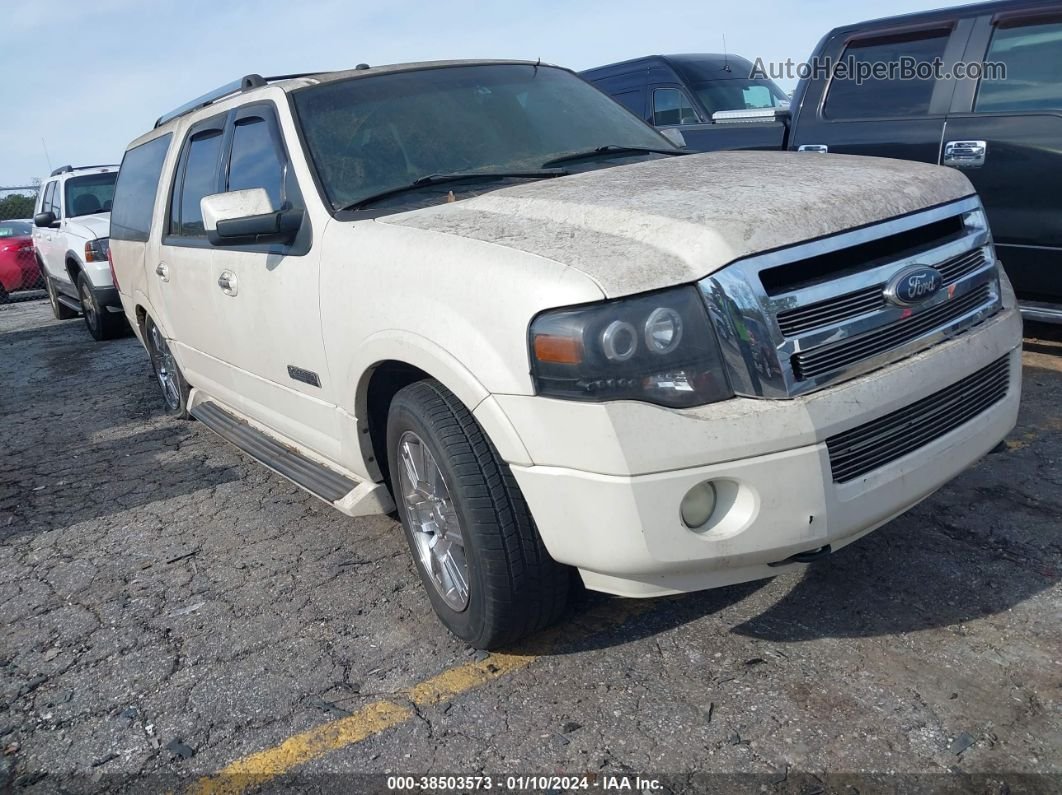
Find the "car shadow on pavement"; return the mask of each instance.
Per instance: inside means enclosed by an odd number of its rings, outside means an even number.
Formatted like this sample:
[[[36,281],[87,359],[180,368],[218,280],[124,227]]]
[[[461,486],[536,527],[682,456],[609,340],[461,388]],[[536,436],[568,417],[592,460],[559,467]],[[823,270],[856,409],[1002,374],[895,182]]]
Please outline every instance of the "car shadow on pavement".
[[[81,439],[71,446],[55,449],[18,473],[16,477],[0,479],[0,516],[12,517],[0,523],[0,539],[27,532],[34,533],[67,528],[85,521],[95,520],[153,503],[184,496],[240,479],[237,467],[208,464],[206,454],[185,455],[175,452],[189,437],[176,426],[152,429],[96,443]]]
[[[552,628],[530,638],[507,651],[513,654],[526,654],[538,656],[558,656],[616,647],[665,632],[720,612],[744,600],[766,585],[768,580],[751,582],[688,594],[650,599],[629,599],[586,591],[580,587],[564,619]]]
[[[1059,583],[1059,573],[1051,563],[1017,558],[1005,548],[959,542],[923,544],[926,534],[932,532],[925,522],[913,518],[895,521],[822,562],[810,566],[798,584],[768,610],[732,629],[735,634],[777,642],[796,642],[827,638],[850,638],[895,635],[960,624],[1008,611]]]

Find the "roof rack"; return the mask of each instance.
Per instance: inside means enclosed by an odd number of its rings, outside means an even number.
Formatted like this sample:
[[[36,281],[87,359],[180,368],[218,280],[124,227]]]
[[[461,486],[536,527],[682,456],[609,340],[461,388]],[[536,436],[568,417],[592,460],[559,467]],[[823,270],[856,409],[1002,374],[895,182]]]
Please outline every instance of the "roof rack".
[[[78,166],[64,165],[52,171],[50,176],[56,176],[64,173],[68,173],[77,170],[100,168],[117,168],[116,164],[101,164],[99,165],[88,165]]]
[[[157,128],[170,121],[200,108],[208,106],[228,96],[264,86],[272,82],[309,76],[320,73],[314,72],[264,77],[258,74],[250,74],[229,83],[198,97],[159,117],[154,126]]]

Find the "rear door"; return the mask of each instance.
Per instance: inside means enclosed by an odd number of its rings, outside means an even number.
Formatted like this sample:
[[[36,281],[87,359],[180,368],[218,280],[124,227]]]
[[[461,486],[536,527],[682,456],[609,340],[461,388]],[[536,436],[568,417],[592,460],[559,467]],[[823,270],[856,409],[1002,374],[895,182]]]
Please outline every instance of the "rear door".
[[[167,332],[170,325],[160,293],[160,281],[156,272],[158,236],[152,237],[151,230],[164,167],[173,137],[173,133],[167,133],[128,150],[123,158],[114,192],[114,202],[110,217],[110,251],[117,279],[116,285],[125,296],[133,297],[138,291],[149,297],[153,319]]]
[[[949,67],[962,57],[974,20],[965,20],[866,32],[840,31],[833,36],[819,52],[825,62],[834,65],[829,78],[813,83],[803,103],[791,146],[835,153],[889,157],[937,164],[944,125],[954,86]]]
[[[966,60],[986,63],[982,78],[963,82],[957,91],[947,121],[943,162],[961,169],[975,185],[985,205],[1001,261],[1023,301],[1062,304],[1062,94],[1062,9],[1051,12],[1016,12],[978,19]]]
[[[217,287],[212,265],[214,250],[207,239],[200,206],[201,197],[220,191],[219,176],[223,150],[226,114],[221,114],[198,122],[190,127],[183,141],[170,188],[161,241],[158,247],[149,247],[146,268],[152,302],[163,307],[167,333],[175,343],[180,361],[190,382],[199,385],[207,381],[229,382],[227,368],[216,359],[216,350],[227,331],[213,304]]]

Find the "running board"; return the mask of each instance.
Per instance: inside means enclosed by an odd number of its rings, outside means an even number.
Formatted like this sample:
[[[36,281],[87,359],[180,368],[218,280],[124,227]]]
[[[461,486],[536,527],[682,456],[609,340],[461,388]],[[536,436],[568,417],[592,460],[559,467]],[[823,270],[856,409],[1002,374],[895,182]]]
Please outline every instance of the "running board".
[[[80,301],[60,293],[56,295],[56,298],[59,303],[70,309],[79,313],[83,311],[82,306]]]
[[[189,413],[205,426],[258,461],[326,502],[337,503],[356,489],[360,484],[353,479],[333,471],[274,440],[261,431],[212,402],[203,402],[193,407]]]
[[[1022,315],[1025,319],[1047,323],[1062,324],[1062,304],[1051,304],[1039,302],[1023,301],[1019,301],[1019,308]]]

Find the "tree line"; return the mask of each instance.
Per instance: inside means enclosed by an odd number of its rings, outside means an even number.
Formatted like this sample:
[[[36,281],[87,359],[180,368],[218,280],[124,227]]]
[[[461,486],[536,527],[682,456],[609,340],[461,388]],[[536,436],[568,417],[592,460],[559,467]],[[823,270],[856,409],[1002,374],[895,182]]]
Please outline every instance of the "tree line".
[[[0,220],[17,219],[28,219],[32,217],[35,204],[35,197],[19,194],[9,194],[0,198]]]

